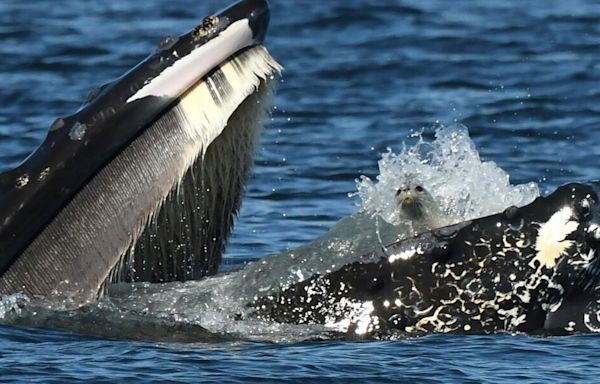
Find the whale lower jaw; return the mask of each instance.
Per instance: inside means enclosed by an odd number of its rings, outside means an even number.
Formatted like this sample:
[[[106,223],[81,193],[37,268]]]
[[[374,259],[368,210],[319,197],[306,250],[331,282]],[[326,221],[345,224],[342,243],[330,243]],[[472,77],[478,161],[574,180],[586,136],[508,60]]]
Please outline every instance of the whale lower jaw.
[[[254,148],[267,109],[273,76],[282,69],[262,46],[255,46],[237,54],[215,69],[189,90],[167,111],[92,178],[31,243],[0,279],[0,294],[8,294],[21,291],[31,297],[54,295],[68,296],[77,305],[96,298],[104,284],[112,280],[141,281],[166,281],[198,278],[215,272],[221,257],[221,253],[233,224],[233,217],[239,208],[244,183],[251,167]]]

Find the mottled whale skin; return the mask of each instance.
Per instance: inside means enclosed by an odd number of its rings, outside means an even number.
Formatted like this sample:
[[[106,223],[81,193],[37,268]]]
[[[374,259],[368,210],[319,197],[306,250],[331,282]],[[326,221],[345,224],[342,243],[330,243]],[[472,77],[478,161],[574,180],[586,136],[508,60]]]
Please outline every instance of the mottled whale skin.
[[[502,213],[438,229],[399,242],[365,256],[361,260],[324,275],[315,275],[306,280],[258,299],[250,304],[254,316],[270,321],[298,324],[320,324],[332,330],[358,337],[373,337],[398,334],[416,335],[426,333],[465,333],[486,334],[504,331],[534,333],[592,332],[600,326],[596,312],[600,307],[599,294],[596,288],[599,272],[598,252],[600,233],[598,223],[598,185],[568,184],[524,207],[510,207]]]
[[[245,129],[220,137],[222,126],[203,131],[211,117],[225,125],[233,109],[265,84],[269,75],[279,69],[261,45],[265,36],[270,16],[266,0],[243,0],[206,19],[192,31],[176,38],[163,38],[155,52],[123,76],[91,92],[86,104],[74,114],[57,119],[51,126],[43,143],[18,167],[0,175],[0,294],[23,292],[29,295],[52,295],[58,290],[76,290],[81,292],[80,300],[92,299],[115,270],[130,246],[135,243],[150,219],[155,232],[167,233],[171,238],[159,237],[160,243],[151,245],[153,249],[134,248],[140,253],[170,253],[175,235],[187,238],[203,237],[198,247],[206,250],[184,250],[194,263],[176,263],[171,269],[157,270],[156,265],[164,266],[168,260],[148,260],[148,271],[126,270],[130,279],[169,280],[196,278],[215,272],[243,191],[243,186],[253,152],[254,136],[247,132],[259,125],[260,118],[235,120]],[[165,227],[166,218],[180,218],[183,214],[187,218],[184,224],[194,232],[185,236]],[[198,190],[221,189],[226,199],[203,195]],[[194,172],[192,164],[212,161],[215,171],[205,164]],[[171,165],[153,175],[150,165]],[[195,216],[187,208],[190,204],[203,210]],[[161,214],[156,210],[169,207],[171,214]],[[150,230],[146,237],[156,239],[158,235]],[[220,148],[209,151],[210,143]],[[227,180],[232,169],[238,172]],[[240,84],[230,84],[231,77]],[[254,106],[263,99],[252,100]]]
[[[400,334],[521,332],[560,334],[574,332],[600,332],[600,298],[598,249],[600,245],[600,214],[598,206],[598,184],[568,184],[526,206],[512,207],[498,214],[430,231],[388,246],[330,273],[314,276],[251,302],[249,316],[282,323],[317,324],[352,337],[374,337]],[[62,282],[83,292],[76,302],[94,299],[121,257],[148,252],[171,253],[170,242],[155,242],[158,231],[181,237],[181,229],[161,227],[193,211],[188,209],[200,201],[212,206],[206,212],[216,212],[225,224],[210,228],[202,227],[202,237],[213,239],[210,254],[201,254],[200,267],[175,265],[172,270],[143,269],[147,261],[124,272],[128,280],[165,281],[205,276],[216,271],[221,250],[231,227],[231,215],[238,209],[246,168],[216,192],[233,198],[216,202],[203,195],[199,201],[194,192],[207,186],[194,177],[199,176],[221,181],[229,166],[205,176],[193,173],[179,184],[183,190],[191,186],[191,195],[164,198],[163,207],[172,204],[170,213],[157,214],[152,223],[156,232],[141,233],[142,240],[130,244],[131,233],[104,228],[110,235],[100,232],[79,232],[56,218],[90,185],[128,149],[150,144],[142,138],[161,138],[171,125],[184,124],[170,113],[200,79],[210,80],[208,90],[216,106],[223,102],[219,91],[231,86],[220,66],[226,59],[263,42],[269,19],[267,4],[262,0],[244,0],[206,20],[193,31],[177,38],[164,38],[156,52],[122,77],[93,91],[86,105],[72,115],[57,119],[40,147],[18,167],[0,175],[0,295],[21,292],[36,295],[53,295]],[[98,236],[106,245],[124,236],[128,251],[107,253],[103,247],[88,253],[27,253],[33,243],[45,236],[40,249],[50,242],[67,244]],[[211,141],[214,152],[206,151],[203,159],[228,166],[215,152],[235,153],[243,139],[247,150],[235,156],[245,164],[250,162],[253,128],[234,136],[230,129]],[[259,89],[240,110],[245,111],[263,100]],[[90,196],[102,199],[119,188],[108,183],[105,196],[97,193]],[[90,220],[99,213],[74,210],[75,214],[88,215]],[[166,268],[161,258],[149,262]],[[45,233],[51,225],[58,238]],[[31,259],[22,266],[18,265],[25,255]],[[150,129],[161,135],[147,136]],[[232,121],[247,121],[242,115]],[[127,208],[118,213],[128,216]]]

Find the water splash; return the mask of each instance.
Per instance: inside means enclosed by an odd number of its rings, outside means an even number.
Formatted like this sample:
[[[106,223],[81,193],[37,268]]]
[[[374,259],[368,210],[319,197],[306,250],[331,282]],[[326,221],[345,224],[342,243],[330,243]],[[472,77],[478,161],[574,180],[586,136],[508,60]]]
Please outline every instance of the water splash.
[[[484,216],[499,212],[512,205],[523,206],[533,201],[539,194],[538,186],[534,182],[518,185],[511,185],[509,175],[496,164],[490,161],[486,162],[481,160],[473,142],[470,138],[466,127],[461,124],[436,129],[434,141],[427,141],[420,133],[417,143],[413,146],[404,145],[402,150],[398,155],[388,149],[379,162],[379,174],[375,182],[364,176],[357,180],[357,192],[353,194],[360,198],[360,209],[373,217],[380,216],[389,223],[397,225],[405,220],[399,216],[394,195],[399,186],[409,181],[421,183],[430,192],[442,210],[457,222]]]
[[[23,307],[30,303],[30,299],[25,295],[20,293],[4,296],[0,296],[0,320],[4,320],[11,316],[20,316]]]
[[[357,194],[361,200],[361,211],[341,220],[322,236],[298,248],[266,257],[241,269],[201,280],[182,283],[150,284],[146,283],[113,285],[109,289],[108,296],[97,302],[75,310],[51,303],[27,304],[21,296],[9,297],[0,301],[0,322],[14,323],[65,329],[95,336],[180,341],[207,341],[222,338],[240,338],[263,341],[286,342],[337,337],[331,328],[318,325],[294,325],[270,323],[247,316],[249,310],[246,303],[319,273],[325,273],[357,260],[366,254],[411,234],[410,226],[396,215],[394,195],[397,187],[409,178],[416,179],[430,190],[444,211],[460,220],[477,217],[501,211],[511,205],[525,205],[539,195],[536,183],[514,186],[510,184],[508,174],[492,162],[482,162],[464,126],[454,126],[437,129],[435,140],[428,142],[420,134],[414,146],[404,146],[399,155],[388,151],[379,162],[380,173],[375,182],[364,176],[357,183]],[[93,330],[88,326],[94,322]]]

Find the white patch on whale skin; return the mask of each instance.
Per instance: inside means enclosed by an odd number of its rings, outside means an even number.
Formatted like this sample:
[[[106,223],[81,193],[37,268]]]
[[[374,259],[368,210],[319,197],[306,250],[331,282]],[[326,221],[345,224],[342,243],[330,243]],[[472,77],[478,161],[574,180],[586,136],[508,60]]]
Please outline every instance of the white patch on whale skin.
[[[447,320],[441,318],[440,316],[446,308],[446,306],[442,305],[436,308],[434,312],[431,316],[424,317],[419,320],[413,327],[406,327],[406,332],[419,331],[427,332],[446,333],[451,332],[457,329],[457,326],[452,327],[457,324],[455,316],[451,319]]]
[[[373,301],[360,302],[356,302],[343,298],[336,305],[337,309],[333,311],[333,315],[327,316],[324,324],[327,328],[346,333],[353,324],[356,327],[354,331],[356,335],[364,335],[377,329],[379,329],[379,321],[378,317],[372,315],[374,308]],[[339,320],[338,321],[339,315],[343,315],[343,319]]]
[[[538,231],[535,247],[537,253],[533,260],[538,260],[541,266],[545,266],[551,268],[555,266],[558,259],[574,242],[571,240],[566,240],[566,237],[577,229],[579,224],[577,221],[571,220],[573,210],[569,207],[565,207],[552,215],[546,223],[542,223]]]
[[[600,333],[600,300],[596,300],[588,305],[585,309],[585,312],[583,318],[583,324],[590,332],[595,333]]]
[[[164,70],[128,99],[127,103],[149,96],[156,96],[177,97],[184,91],[188,89],[210,71],[234,53],[252,44],[252,31],[246,18],[233,23],[216,37],[199,47]]]
[[[414,256],[418,251],[418,249],[412,248],[411,249],[405,250],[395,254],[390,255],[388,259],[389,263],[393,263],[398,260],[407,260]]]
[[[372,301],[368,301],[363,303],[362,307],[363,311],[357,319],[357,326],[354,332],[358,335],[363,335],[368,332],[372,331],[372,327],[377,324],[377,318],[369,315],[374,311],[374,307]]]
[[[600,227],[599,225],[594,223],[589,226],[586,231],[587,232],[593,236],[595,240],[600,240]]]
[[[594,333],[599,333],[600,331],[599,321],[600,319],[597,312],[595,314],[594,312],[594,317],[589,313],[585,313],[584,316],[584,324],[588,329],[589,330]]]

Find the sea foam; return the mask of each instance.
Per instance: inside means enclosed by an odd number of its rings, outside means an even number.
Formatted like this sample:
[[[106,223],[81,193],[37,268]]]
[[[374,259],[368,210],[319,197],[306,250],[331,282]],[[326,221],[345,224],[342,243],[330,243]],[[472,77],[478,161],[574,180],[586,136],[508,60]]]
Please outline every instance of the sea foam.
[[[440,208],[458,222],[497,213],[512,205],[523,206],[533,201],[540,194],[536,182],[517,185],[511,185],[509,174],[492,161],[482,161],[464,125],[453,125],[436,129],[434,141],[425,140],[422,133],[414,135],[417,141],[412,147],[404,144],[400,153],[396,154],[389,148],[379,161],[379,174],[374,181],[364,175],[357,179],[357,192],[350,195],[360,197],[360,210],[374,216],[379,216],[389,223],[397,225],[404,220],[399,216],[394,196],[398,188],[408,181],[417,182],[427,189],[439,204]]]

